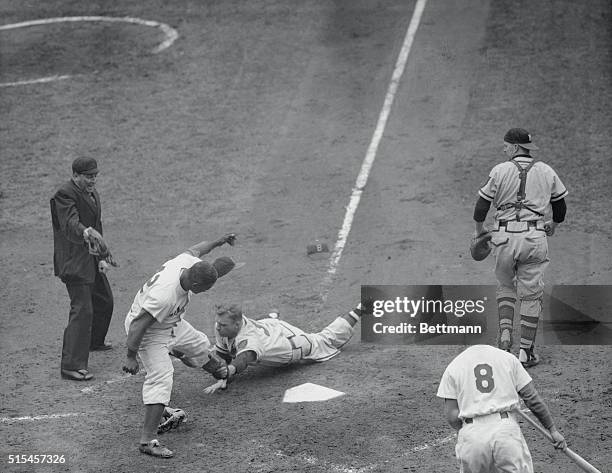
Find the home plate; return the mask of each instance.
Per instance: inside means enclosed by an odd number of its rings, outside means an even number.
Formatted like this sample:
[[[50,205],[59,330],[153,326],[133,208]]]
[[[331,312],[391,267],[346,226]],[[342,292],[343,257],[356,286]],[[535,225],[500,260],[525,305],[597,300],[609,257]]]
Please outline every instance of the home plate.
[[[311,383],[306,383],[286,390],[284,395],[283,402],[289,403],[310,402],[324,401],[336,398],[345,395],[345,393],[338,391],[319,385]]]

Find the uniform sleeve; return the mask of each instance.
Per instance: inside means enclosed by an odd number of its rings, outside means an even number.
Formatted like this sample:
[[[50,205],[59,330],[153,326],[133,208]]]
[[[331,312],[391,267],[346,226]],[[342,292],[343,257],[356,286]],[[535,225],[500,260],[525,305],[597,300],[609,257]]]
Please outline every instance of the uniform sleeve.
[[[553,202],[561,200],[567,196],[568,192],[566,188],[560,179],[555,172],[551,169],[553,174],[553,178],[551,192],[551,197],[550,201]]]
[[[54,203],[53,205],[56,213],[57,221],[59,225],[59,229],[65,234],[66,238],[74,243],[84,242],[83,232],[86,228],[80,221],[80,217],[74,199],[60,190],[54,197]]]
[[[458,395],[454,380],[449,369],[450,366],[446,368],[441,379],[439,387],[437,393],[437,397],[448,399],[457,399]]]
[[[479,196],[488,201],[491,202],[493,201],[497,192],[498,186],[498,166],[494,167],[489,175],[489,178],[485,185],[480,188],[478,194]]]
[[[145,299],[141,304],[141,308],[145,310],[155,318],[158,322],[162,322],[168,317],[170,308],[167,301],[163,298],[159,297],[154,294],[150,293],[155,291],[150,291],[150,292]]]
[[[526,370],[519,361],[517,357],[512,356],[512,361],[513,367],[512,371],[513,375],[513,379],[515,387],[517,393],[521,390],[528,384],[532,381],[532,379]]]
[[[256,356],[256,361],[259,361],[264,354],[264,349],[263,345],[257,337],[253,336],[248,336],[247,334],[239,333],[236,338],[235,345],[236,343],[236,356],[248,351],[253,351]]]

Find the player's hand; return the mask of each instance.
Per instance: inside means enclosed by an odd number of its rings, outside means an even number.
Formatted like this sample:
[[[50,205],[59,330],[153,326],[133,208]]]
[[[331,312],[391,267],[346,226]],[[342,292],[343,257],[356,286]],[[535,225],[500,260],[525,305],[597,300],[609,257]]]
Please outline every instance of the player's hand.
[[[123,371],[131,374],[135,374],[139,371],[139,367],[137,359],[127,356],[124,363],[123,367]]]
[[[230,245],[230,246],[234,246],[236,239],[236,234],[234,233],[230,233],[225,235],[220,239],[221,245],[226,243]]]
[[[205,394],[213,394],[219,390],[223,390],[227,388],[227,384],[226,380],[222,379],[211,385],[205,388],[204,391]]]
[[[213,373],[212,373],[215,379],[219,380],[223,380],[227,378],[228,376],[228,371],[227,364],[224,364],[226,365],[220,367]]]
[[[105,260],[100,260],[98,264],[98,269],[100,273],[105,274],[106,274],[110,266]]]
[[[546,222],[544,226],[545,232],[547,236],[552,236],[554,235],[557,224],[554,222]]]
[[[564,437],[557,429],[553,427],[549,431],[551,435],[555,449],[565,450],[566,447],[567,449],[567,443]]]

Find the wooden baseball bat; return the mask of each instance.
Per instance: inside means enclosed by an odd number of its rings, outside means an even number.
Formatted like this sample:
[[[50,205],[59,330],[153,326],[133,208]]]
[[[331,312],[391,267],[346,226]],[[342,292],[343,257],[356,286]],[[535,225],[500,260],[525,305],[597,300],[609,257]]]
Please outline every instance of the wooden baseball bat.
[[[584,471],[588,473],[603,473],[596,468],[583,458],[568,447],[567,447],[562,451]],[[519,409],[517,409],[514,411],[520,415],[520,416],[534,427],[550,441],[552,442],[553,440],[549,432],[542,426],[526,414]]]

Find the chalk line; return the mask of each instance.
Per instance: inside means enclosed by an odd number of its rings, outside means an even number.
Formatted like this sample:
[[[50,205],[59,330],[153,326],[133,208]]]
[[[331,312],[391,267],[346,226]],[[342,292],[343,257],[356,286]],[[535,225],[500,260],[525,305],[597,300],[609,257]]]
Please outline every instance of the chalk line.
[[[59,414],[41,415],[33,416],[11,417],[4,417],[0,418],[0,423],[10,423],[24,421],[33,421],[55,419],[82,416],[86,415],[86,413],[66,413],[64,414]]]
[[[175,29],[164,23],[132,17],[87,16],[73,16],[69,17],[59,17],[33,20],[10,24],[0,26],[0,31],[9,30],[26,27],[45,25],[57,23],[72,22],[110,22],[114,23],[121,22],[134,24],[158,28],[163,32],[165,39],[153,49],[152,53],[158,53],[168,48],[179,37],[178,33]]]
[[[71,17],[61,17],[33,20],[3,25],[0,26],[0,31],[4,31],[27,27],[69,22],[94,22],[127,23],[157,28],[163,32],[164,36],[164,40],[153,49],[151,53],[156,54],[170,47],[179,36],[175,29],[164,23],[132,17],[83,16],[75,16]],[[71,77],[70,75],[55,75],[36,79],[16,81],[12,82],[0,83],[0,87],[7,87],[46,83],[67,79]]]
[[[294,463],[296,461],[307,465],[322,468],[326,471],[338,473],[366,473],[375,469],[379,465],[375,464],[368,465],[361,467],[354,467],[343,464],[327,461],[310,454],[300,453],[290,455],[279,449],[274,450],[265,445],[259,444],[257,446],[259,450],[265,450],[275,456],[281,458],[287,459]]]
[[[324,302],[327,296],[350,232],[353,220],[377,153],[378,147],[382,138],[386,125],[407,61],[427,0],[418,0],[415,7],[408,29],[393,72],[375,130],[368,148],[349,201],[342,226],[340,230],[333,250],[330,259],[327,273],[322,283],[321,297]]]
[[[0,87],[6,87],[26,85],[51,82],[63,80],[73,77],[70,75],[55,75],[53,76],[46,77],[35,79],[18,81],[14,82],[0,83]]]

